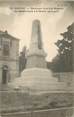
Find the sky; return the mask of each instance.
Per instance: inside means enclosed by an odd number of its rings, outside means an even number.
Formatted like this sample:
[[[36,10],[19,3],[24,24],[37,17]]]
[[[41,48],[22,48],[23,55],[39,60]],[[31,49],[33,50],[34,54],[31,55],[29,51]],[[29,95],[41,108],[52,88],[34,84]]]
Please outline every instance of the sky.
[[[74,23],[74,7],[72,6],[74,3],[70,4],[64,5],[59,7],[63,9],[60,9],[56,12],[30,12],[16,13],[14,12],[14,8],[13,6],[11,10],[9,6],[0,6],[0,30],[4,31],[7,30],[9,34],[10,34],[15,37],[20,39],[20,44],[19,51],[21,51],[23,47],[23,46],[27,46],[27,48],[29,48],[30,40],[31,40],[32,24],[33,20],[37,19],[40,20],[41,26],[42,38],[44,49],[47,54],[47,58],[46,56],[47,61],[51,61],[56,55],[58,52],[57,53],[57,48],[55,44],[54,44],[57,40],[63,38],[60,36],[60,32],[61,33],[65,32],[68,26],[72,24],[73,21]],[[56,4],[40,4],[39,5],[35,5],[28,7],[31,8],[29,7],[38,8],[55,8],[56,6]]]

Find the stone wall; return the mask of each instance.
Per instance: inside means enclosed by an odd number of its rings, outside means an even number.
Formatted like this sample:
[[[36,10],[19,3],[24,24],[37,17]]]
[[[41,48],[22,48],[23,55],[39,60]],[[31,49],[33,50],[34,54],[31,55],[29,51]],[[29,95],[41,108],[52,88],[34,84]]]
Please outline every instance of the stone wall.
[[[74,117],[73,111],[74,113],[74,108],[58,108],[56,109],[51,109],[43,110],[35,111],[31,111],[27,112],[29,111],[25,112],[20,112],[10,113],[6,113],[2,114],[4,113],[0,114],[3,116],[1,117]]]
[[[0,111],[3,112],[11,112],[20,111],[18,112],[23,111],[35,110],[50,109],[54,108],[67,107],[72,107],[74,102],[74,94],[72,93],[50,93],[40,94],[36,95],[25,92],[19,91],[2,91],[1,93],[0,91],[1,98],[0,96],[1,100],[0,98],[1,103],[0,106]]]
[[[53,73],[53,76],[59,79],[57,80],[60,82],[64,81],[62,82],[72,82],[74,78],[74,72],[62,72],[58,73]]]

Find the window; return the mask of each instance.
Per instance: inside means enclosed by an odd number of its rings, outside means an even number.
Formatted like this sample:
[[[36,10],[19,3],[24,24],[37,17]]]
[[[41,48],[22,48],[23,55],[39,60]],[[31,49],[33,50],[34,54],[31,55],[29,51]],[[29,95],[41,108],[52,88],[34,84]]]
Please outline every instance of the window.
[[[4,41],[3,46],[3,55],[5,56],[9,56],[9,50],[10,50],[9,46],[9,42],[8,41]]]

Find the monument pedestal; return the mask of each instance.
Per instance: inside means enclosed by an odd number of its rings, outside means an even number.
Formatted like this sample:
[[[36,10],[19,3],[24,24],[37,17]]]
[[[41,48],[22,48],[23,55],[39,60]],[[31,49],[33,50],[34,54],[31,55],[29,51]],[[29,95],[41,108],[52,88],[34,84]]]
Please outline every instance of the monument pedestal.
[[[46,69],[42,68],[44,69],[40,68],[29,68],[27,69],[26,69],[22,72],[21,77],[21,78],[16,79],[11,85],[13,84],[13,86],[16,90],[16,88],[21,89],[29,89],[31,91],[33,92],[31,93],[35,92],[39,93],[42,92],[46,92],[57,91],[57,92],[61,91],[65,91],[66,87],[65,83],[59,82],[56,80],[58,79],[52,76],[52,72],[50,70]]]

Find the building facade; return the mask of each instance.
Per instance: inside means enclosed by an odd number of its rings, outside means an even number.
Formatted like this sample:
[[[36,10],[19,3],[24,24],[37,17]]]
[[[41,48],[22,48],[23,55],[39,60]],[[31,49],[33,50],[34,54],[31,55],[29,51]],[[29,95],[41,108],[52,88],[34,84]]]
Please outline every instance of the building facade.
[[[19,40],[16,38],[15,38],[9,34],[8,33],[7,31],[4,32],[0,31],[0,84],[6,84],[11,81],[16,77],[19,75],[19,62],[18,64],[19,60]]]

